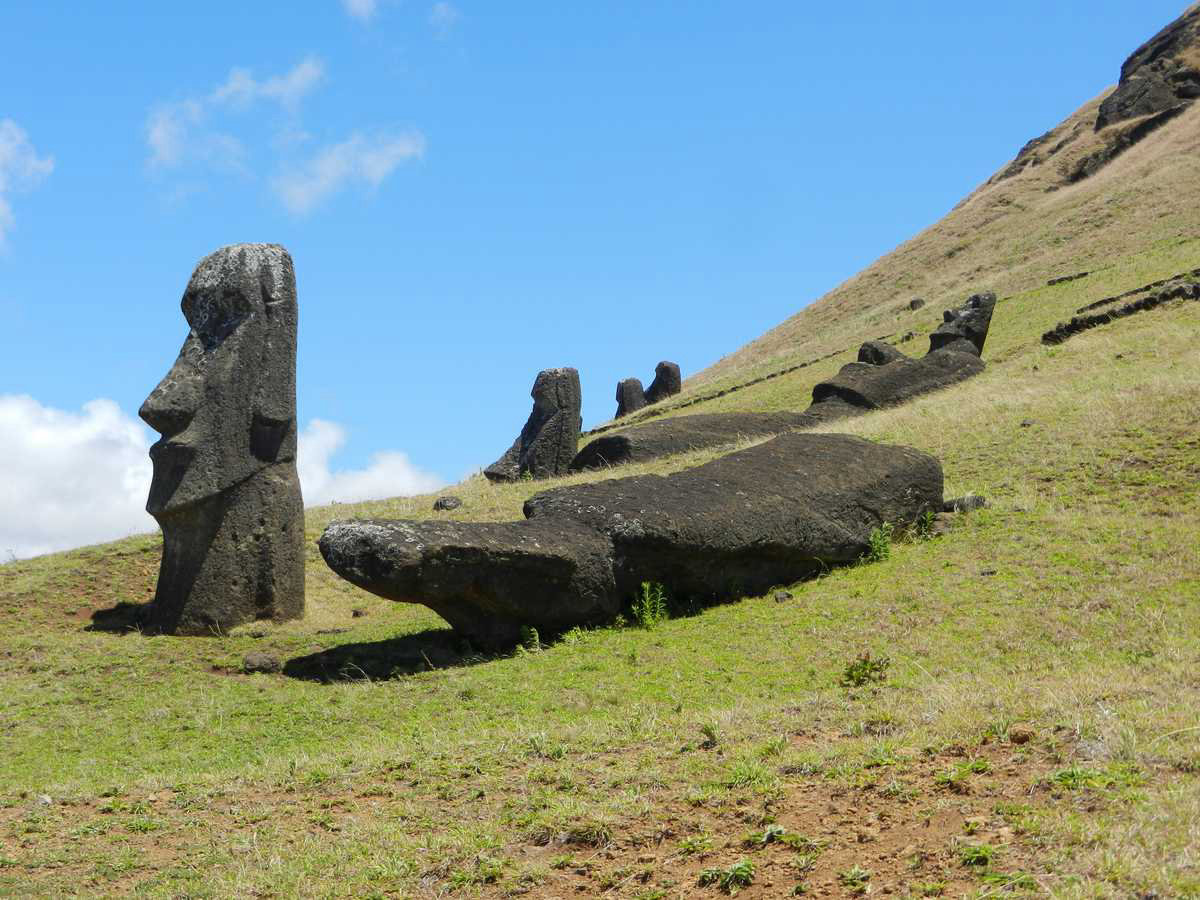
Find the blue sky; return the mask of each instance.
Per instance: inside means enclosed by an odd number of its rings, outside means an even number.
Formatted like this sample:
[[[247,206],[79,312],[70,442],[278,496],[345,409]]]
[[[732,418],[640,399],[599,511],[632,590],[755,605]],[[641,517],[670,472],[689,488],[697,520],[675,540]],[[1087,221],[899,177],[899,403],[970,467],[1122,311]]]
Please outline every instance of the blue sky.
[[[0,60],[0,394],[0,460],[10,484],[0,490],[0,522],[53,507],[36,541],[0,533],[19,555],[120,530],[114,522],[76,533],[70,523],[118,501],[100,488],[120,481],[124,497],[142,490],[136,408],[172,362],[186,331],[178,301],[195,262],[221,245],[241,241],[283,242],[295,258],[300,291],[299,410],[308,448],[307,494],[316,501],[429,488],[491,462],[509,445],[530,409],[529,390],[538,369],[569,364],[581,370],[587,424],[610,417],[620,377],[650,378],[658,359],[674,359],[689,375],[762,333],[940,216],[1033,138],[1115,81],[1125,56],[1184,9],[1180,0],[891,4],[607,2],[590,4],[317,0],[304,4],[199,4],[7,3],[0,16],[7,39]]]

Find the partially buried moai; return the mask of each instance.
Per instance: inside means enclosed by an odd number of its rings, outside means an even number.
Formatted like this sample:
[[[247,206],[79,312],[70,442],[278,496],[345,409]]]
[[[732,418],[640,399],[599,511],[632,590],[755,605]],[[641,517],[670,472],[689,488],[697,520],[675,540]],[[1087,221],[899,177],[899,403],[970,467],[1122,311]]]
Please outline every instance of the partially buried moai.
[[[220,249],[199,263],[182,298],[182,311],[191,329],[175,364],[142,405],[138,415],[163,436],[150,449],[154,473],[146,508],[162,527],[164,547],[155,600],[147,607],[143,624],[148,630],[186,635],[217,634],[243,622],[262,619],[285,620],[304,615],[303,505],[296,465],[296,348],[297,304],[293,262],[285,248],[272,244],[237,244]]]

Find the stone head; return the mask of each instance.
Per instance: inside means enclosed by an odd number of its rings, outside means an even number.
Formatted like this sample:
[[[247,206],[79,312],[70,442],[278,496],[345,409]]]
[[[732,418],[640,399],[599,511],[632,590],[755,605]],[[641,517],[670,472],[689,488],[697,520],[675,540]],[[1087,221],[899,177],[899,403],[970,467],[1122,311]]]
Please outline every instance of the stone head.
[[[297,305],[292,258],[282,246],[271,244],[241,244],[224,247],[199,262],[180,303],[190,329],[176,362],[140,408],[138,415],[163,436],[150,450],[154,473],[146,510],[152,514],[168,513],[217,495],[271,464],[296,459],[296,415],[295,386]]]

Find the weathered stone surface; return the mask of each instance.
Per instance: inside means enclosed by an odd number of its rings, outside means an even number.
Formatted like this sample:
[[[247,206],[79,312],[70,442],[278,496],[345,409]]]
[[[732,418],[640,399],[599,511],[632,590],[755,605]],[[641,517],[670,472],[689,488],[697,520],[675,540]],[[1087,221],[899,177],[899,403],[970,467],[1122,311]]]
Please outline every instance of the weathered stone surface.
[[[946,500],[943,505],[942,512],[951,513],[970,512],[986,508],[989,506],[987,499],[979,495],[969,494],[961,497]]]
[[[318,544],[328,566],[348,581],[387,599],[426,605],[474,643],[487,647],[516,643],[522,626],[534,626],[543,634],[551,634],[577,625],[598,624],[618,613],[621,601],[613,585],[611,544],[601,533],[578,523],[557,521],[479,524],[450,522],[373,521],[369,522],[335,522],[326,529]]]
[[[437,498],[434,502],[432,507],[434,511],[450,511],[458,508],[462,506],[463,502],[459,497],[451,495],[448,495]]]
[[[256,673],[273,674],[282,671],[282,663],[277,657],[258,651],[247,654],[244,658],[242,668],[245,673],[252,674]]]
[[[858,355],[858,362],[874,365],[883,365],[890,362],[908,358],[901,351],[883,341],[868,341],[861,346]]]
[[[680,367],[675,363],[667,361],[662,361],[657,364],[655,372],[655,378],[645,392],[645,399],[647,404],[652,404],[680,393],[682,384]]]
[[[940,350],[920,359],[902,358],[880,365],[856,362],[845,365],[836,376],[815,386],[813,393],[814,404],[818,405],[835,398],[861,411],[879,409],[899,405],[915,397],[952,385],[982,372],[986,366],[977,354],[955,350]]]
[[[304,614],[303,506],[296,469],[295,383],[297,306],[293,262],[283,246],[267,244],[241,244],[222,248],[199,263],[182,298],[182,311],[191,328],[176,363],[144,403],[138,414],[163,436],[150,450],[154,473],[146,509],[163,527],[164,550],[155,597],[144,613],[146,629],[177,634],[214,634],[255,619],[285,620]]]
[[[570,471],[576,471],[650,460],[693,450],[734,443],[746,439],[775,435],[817,422],[800,413],[723,413],[683,416],[632,426],[619,432],[603,435],[588,443],[571,462]]]
[[[319,543],[323,556],[334,571],[363,588],[387,598],[427,605],[475,643],[488,646],[515,642],[522,626],[533,626],[543,635],[612,618],[645,580],[663,583],[673,598],[703,602],[731,599],[809,576],[831,565],[856,561],[868,548],[871,531],[885,521],[901,526],[942,505],[942,472],[937,460],[912,449],[882,445],[843,435],[788,434],[695,468],[665,476],[641,476],[553,490],[532,497],[525,505],[526,522],[475,525],[431,522],[339,522],[329,526]]]
[[[1180,105],[1188,105],[1200,96],[1200,70],[1197,66],[1196,46],[1200,41],[1200,6],[1194,6],[1136,50],[1123,64],[1117,89],[1104,100],[1100,107],[1096,125],[1097,130],[1125,120],[1156,114]]]
[[[616,393],[617,409],[614,418],[620,418],[645,407],[647,403],[641,380],[634,378],[629,378],[618,383]]]
[[[565,473],[576,452],[582,426],[581,411],[581,390],[578,372],[572,368],[559,368],[540,371],[530,392],[534,402],[530,416],[513,445],[501,458],[484,470],[485,477],[493,481],[514,481],[527,474],[535,478],[551,477]]]
[[[996,295],[991,292],[972,295],[960,308],[944,311],[944,322],[930,335],[930,353],[940,350],[953,350],[970,353],[981,356],[996,302]]]

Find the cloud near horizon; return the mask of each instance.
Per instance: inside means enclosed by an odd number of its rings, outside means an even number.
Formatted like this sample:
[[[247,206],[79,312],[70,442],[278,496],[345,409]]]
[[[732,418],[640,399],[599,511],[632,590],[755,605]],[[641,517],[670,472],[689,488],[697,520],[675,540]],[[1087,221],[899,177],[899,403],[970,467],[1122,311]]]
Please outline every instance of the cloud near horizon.
[[[28,395],[0,395],[0,470],[6,475],[0,482],[0,563],[12,557],[24,558],[156,530],[157,524],[144,510],[152,473],[148,452],[155,434],[109,399],[95,399],[74,413],[45,406]],[[413,465],[405,454],[391,450],[375,454],[365,468],[348,470],[332,469],[332,457],[346,444],[346,431],[338,424],[315,418],[299,436],[298,467],[306,506],[408,495],[432,491],[442,486],[442,479]]]
[[[0,119],[0,247],[4,247],[8,233],[15,227],[15,219],[9,199],[10,193],[15,190],[30,190],[53,172],[54,160],[51,156],[40,157],[25,132],[13,119]]]

